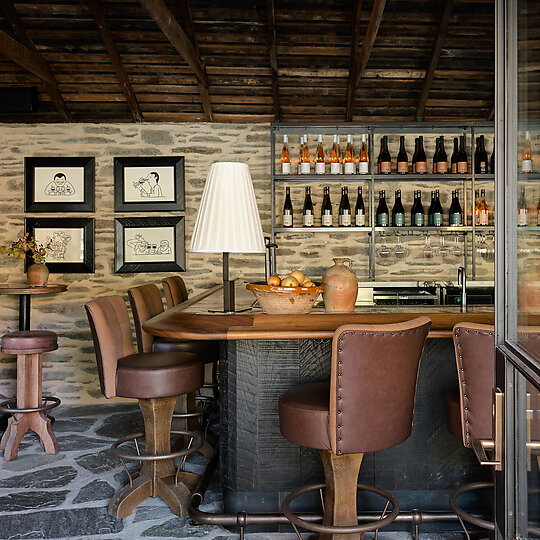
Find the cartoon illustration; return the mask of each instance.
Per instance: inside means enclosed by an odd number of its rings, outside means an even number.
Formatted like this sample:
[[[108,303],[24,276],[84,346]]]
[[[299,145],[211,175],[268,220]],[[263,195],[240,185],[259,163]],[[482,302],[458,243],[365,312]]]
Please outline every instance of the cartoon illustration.
[[[75,193],[75,189],[72,183],[68,181],[65,174],[59,171],[54,177],[52,181],[46,186],[45,191],[45,195],[62,196],[73,196]]]
[[[61,231],[55,231],[51,237],[47,237],[46,244],[50,244],[50,255],[53,260],[58,261],[64,260],[67,247],[72,237]]]
[[[147,242],[141,234],[136,234],[133,239],[126,240],[126,245],[133,250],[133,254],[138,255],[162,255],[171,254],[171,248],[168,240],[165,239],[160,241],[159,244]]]
[[[159,184],[159,174],[156,172],[150,172],[146,177],[142,177],[137,180],[133,180],[133,185],[135,189],[139,190],[141,197],[150,198],[158,198],[163,197],[162,187]]]

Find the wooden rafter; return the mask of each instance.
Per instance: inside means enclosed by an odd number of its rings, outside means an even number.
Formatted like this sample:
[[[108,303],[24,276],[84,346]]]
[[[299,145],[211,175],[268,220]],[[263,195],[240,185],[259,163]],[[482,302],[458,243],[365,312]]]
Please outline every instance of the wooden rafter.
[[[197,48],[177,21],[163,0],[140,0],[141,4],[150,14],[163,33],[169,40],[173,46],[191,68],[197,79],[203,107],[207,121],[213,121],[213,116],[209,92],[209,84],[206,69],[199,56]]]
[[[268,35],[268,44],[271,70],[272,74],[271,78],[273,99],[273,109],[275,122],[281,120],[281,110],[279,93],[278,78],[277,49],[277,44],[275,24],[275,9],[274,0],[267,0],[266,3],[267,25]]]
[[[11,0],[0,0],[0,8],[9,23],[18,42],[3,32],[2,43],[0,47],[1,52],[26,69],[35,74],[43,80],[44,89],[48,94],[63,120],[67,122],[71,122],[71,116],[61,95],[56,81],[47,63],[41,56],[32,40],[28,35],[26,30]],[[25,58],[32,58],[31,64],[24,64]],[[19,44],[22,49],[16,47],[9,40]],[[6,52],[10,52],[16,56],[11,58]]]
[[[135,121],[139,122],[143,120],[142,114],[135,94],[133,88],[122,63],[120,56],[111,32],[106,20],[102,5],[99,0],[88,0],[88,4],[96,23],[116,74],[131,111],[133,117]]]
[[[348,121],[352,120],[353,101],[354,99],[355,89],[354,85],[356,78],[356,72],[360,47],[359,45],[361,16],[362,8],[362,0],[356,0],[354,5],[353,24],[349,73],[347,99],[347,119]],[[349,118],[349,110],[351,114]]]
[[[438,27],[437,36],[433,47],[431,60],[425,76],[421,95],[417,106],[416,117],[417,121],[423,119],[425,108],[433,80],[446,34],[454,3],[454,0],[446,0],[442,16]]]
[[[495,105],[493,105],[490,110],[487,120],[490,121],[494,120],[495,112]]]
[[[348,101],[347,106],[347,121],[351,121],[353,116],[353,107],[355,92],[359,85],[371,54],[378,31],[383,15],[386,3],[386,0],[374,0],[371,14],[368,26],[362,44],[360,51],[356,56],[353,69],[349,71],[353,76],[349,81]],[[355,25],[357,20],[356,17],[360,18],[360,13],[355,16]],[[361,10],[359,5],[358,9]]]

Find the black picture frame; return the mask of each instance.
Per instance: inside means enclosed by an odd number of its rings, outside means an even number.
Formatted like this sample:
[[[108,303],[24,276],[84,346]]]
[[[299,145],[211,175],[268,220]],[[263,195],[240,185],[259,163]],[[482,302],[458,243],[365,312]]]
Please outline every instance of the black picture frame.
[[[114,157],[114,188],[115,196],[114,209],[118,212],[165,211],[185,211],[185,174],[184,165],[185,161],[183,156],[152,156],[148,157]],[[126,189],[125,168],[141,168],[141,174],[149,175],[153,168],[172,168],[172,176],[168,185],[159,186],[171,194],[168,200],[161,201],[147,194],[148,199],[144,200],[142,188],[138,188],[141,199],[126,201]],[[139,175],[129,173],[133,175],[130,182]]]
[[[183,216],[173,217],[115,218],[115,273],[127,273],[185,271],[186,262],[185,253],[185,218]],[[134,238],[126,239],[126,229],[146,229],[171,228],[169,235],[172,240],[172,247],[171,260],[164,261],[157,260],[162,256],[154,251],[158,247],[157,242],[153,244],[154,253],[145,253],[143,249],[139,254],[132,252],[132,256],[139,259],[135,261],[126,261],[126,245],[128,241],[135,242]],[[141,242],[149,243],[142,237]],[[136,232],[131,231],[130,236]],[[155,259],[151,260],[153,254]]]
[[[25,212],[36,213],[46,213],[94,212],[95,204],[95,157],[25,157],[24,162],[25,196]],[[57,169],[59,174],[68,167],[82,169],[83,194],[82,201],[70,201],[62,195],[58,195],[58,200],[52,200],[50,193],[44,192],[51,200],[47,201],[35,200],[36,185],[44,183],[40,177],[36,178],[36,169],[45,168]],[[57,175],[53,175],[50,183],[45,189],[56,180]],[[41,185],[37,189],[42,189]]]
[[[83,250],[81,262],[60,262],[61,256],[61,252],[57,251],[58,262],[46,260],[46,265],[50,273],[93,273],[95,259],[94,252],[95,238],[95,222],[94,218],[25,218],[25,231],[36,238],[39,242],[39,229],[59,229],[59,237],[61,238],[62,231],[68,229],[82,229],[82,244]],[[32,258],[27,258],[25,262],[26,268],[35,262]],[[58,241],[53,241],[52,246],[58,245]],[[45,241],[40,242],[45,244]]]

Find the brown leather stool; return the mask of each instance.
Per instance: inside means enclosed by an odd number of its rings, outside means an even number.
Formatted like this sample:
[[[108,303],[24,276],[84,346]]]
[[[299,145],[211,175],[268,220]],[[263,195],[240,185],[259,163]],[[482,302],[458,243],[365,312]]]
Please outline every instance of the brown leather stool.
[[[197,390],[203,384],[203,366],[195,355],[188,353],[156,352],[134,354],[128,310],[124,301],[120,296],[110,296],[90,301],[85,305],[93,338],[102,393],[108,398],[117,397],[137,399],[144,419],[145,429],[145,455],[138,455],[123,453],[118,447],[125,442],[142,437],[142,433],[126,436],[112,444],[112,452],[123,460],[142,461],[140,473],[134,480],[129,474],[129,484],[116,493],[109,503],[108,513],[118,518],[127,517],[139,503],[149,497],[161,496],[174,513],[180,516],[186,515],[190,497],[190,491],[199,477],[174,466],[173,458],[186,456],[201,447],[202,441],[200,435],[187,431],[173,431],[172,433],[193,437],[194,443],[190,448],[172,453],[170,439],[172,414],[178,396]]]
[[[4,461],[10,461],[17,457],[19,444],[27,431],[32,430],[39,436],[47,454],[58,454],[58,444],[56,438],[51,429],[51,421],[47,415],[49,410],[59,405],[62,401],[55,397],[42,397],[42,354],[58,349],[57,336],[53,331],[34,330],[13,332],[3,335],[1,341],[1,349],[4,353],[17,355],[17,397],[0,403],[0,412],[11,414],[6,430],[0,442],[0,449],[4,449]],[[17,403],[17,408],[9,407],[11,403]]]
[[[283,512],[296,530],[297,526],[321,533],[320,540],[341,540],[347,534],[358,540],[361,533],[378,529],[391,523],[398,516],[399,508],[394,496],[381,489],[356,483],[364,453],[390,448],[403,442],[411,435],[419,364],[431,322],[427,317],[421,317],[408,322],[385,325],[348,325],[339,327],[335,332],[332,345],[331,377],[330,382],[307,384],[290,389],[282,395],[279,401],[280,430],[283,436],[291,442],[320,450],[327,483],[304,487],[289,494],[283,502]],[[289,510],[289,503],[298,495],[326,486],[323,524],[314,524],[300,519]],[[356,496],[357,487],[377,493],[393,504],[392,512],[378,521],[360,525],[357,521]]]
[[[466,448],[472,448],[472,439],[492,439],[492,389],[494,385],[495,343],[493,326],[469,323],[457,323],[453,329],[453,338],[455,351],[459,388],[446,396],[446,409],[447,425],[450,432],[461,440]],[[475,482],[457,488],[450,496],[450,504],[465,530],[463,520],[486,530],[494,531],[494,523],[472,515],[458,506],[457,499],[460,495],[469,491],[493,488],[493,482]]]

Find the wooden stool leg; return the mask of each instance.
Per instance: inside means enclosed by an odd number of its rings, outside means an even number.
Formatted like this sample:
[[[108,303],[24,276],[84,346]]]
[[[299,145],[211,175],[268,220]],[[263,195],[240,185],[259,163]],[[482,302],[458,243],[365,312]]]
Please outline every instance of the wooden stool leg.
[[[338,526],[357,526],[357,486],[360,467],[362,462],[363,454],[350,454],[338,455],[326,450],[321,450],[320,453],[324,468],[326,484],[325,510],[323,524]],[[320,534],[320,540],[360,540],[360,533],[354,534]]]

